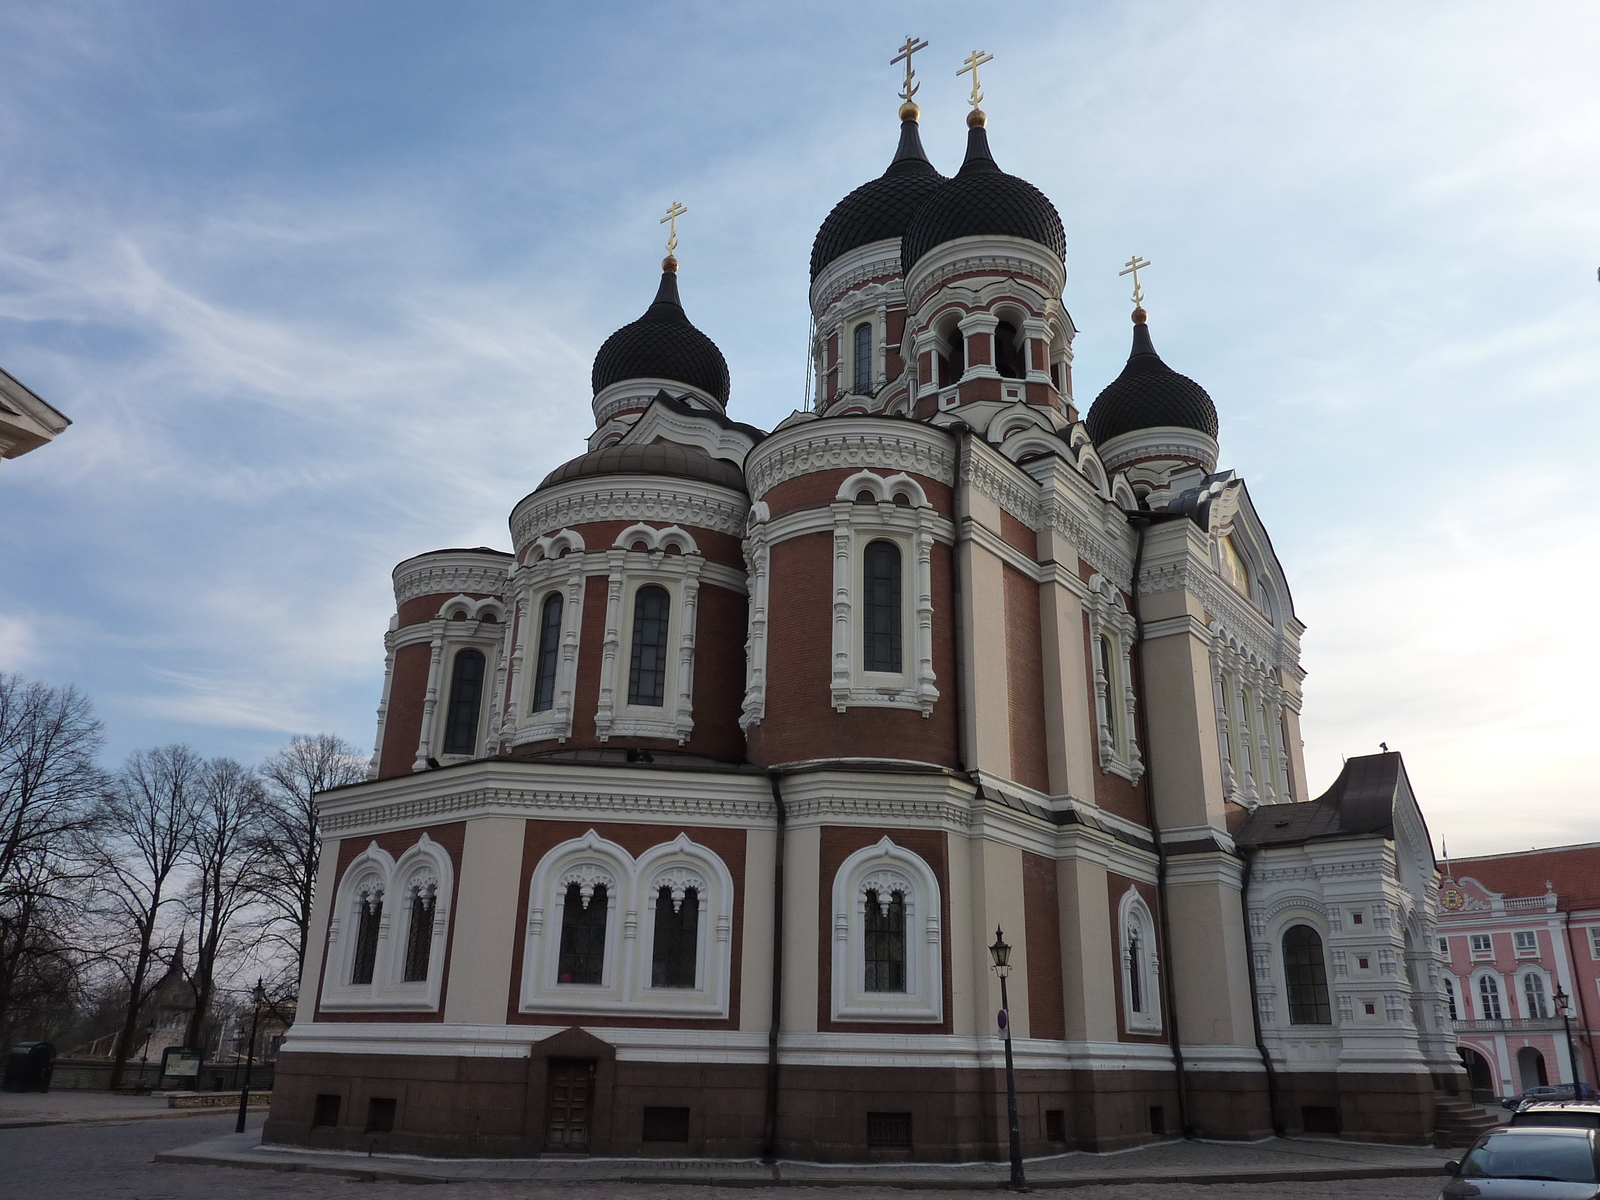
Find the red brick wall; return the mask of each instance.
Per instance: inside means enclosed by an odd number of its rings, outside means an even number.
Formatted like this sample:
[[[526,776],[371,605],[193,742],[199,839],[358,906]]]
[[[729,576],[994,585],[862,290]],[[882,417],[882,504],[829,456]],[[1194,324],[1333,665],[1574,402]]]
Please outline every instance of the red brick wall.
[[[422,642],[401,647],[396,652],[386,712],[380,758],[379,778],[386,778],[411,772],[420,738],[431,653],[430,643]]]
[[[513,944],[509,949],[512,957],[511,989],[507,999],[507,1019],[509,1024],[554,1024],[648,1028],[738,1029],[740,1015],[745,884],[746,833],[742,829],[622,823],[597,823],[530,820],[525,823],[524,842]],[[536,866],[554,846],[592,831],[621,846],[636,859],[655,846],[672,842],[681,833],[715,853],[726,864],[733,881],[733,918],[731,938],[729,1017],[725,1018],[680,1018],[619,1015],[528,1013],[518,1012],[524,957],[529,891]],[[759,881],[757,886],[770,886],[770,881]]]
[[[1023,872],[1030,1037],[1064,1039],[1066,1031],[1060,932],[1060,913],[1055,860],[1023,852]]]
[[[443,972],[438,1011],[429,1013],[407,1012],[391,1012],[375,1009],[359,1011],[326,1011],[319,1006],[323,983],[328,969],[329,946],[324,942],[322,966],[319,973],[317,1021],[371,1021],[376,1013],[385,1021],[416,1022],[442,1022],[448,984],[454,930],[457,920],[457,896],[459,892],[465,823],[455,823],[342,839],[338,845],[334,893],[337,898],[338,888],[350,863],[373,842],[395,859],[417,844],[424,833],[447,853],[451,862],[453,878],[449,924],[446,936]],[[398,929],[400,925],[391,918],[391,930]],[[354,936],[347,923],[345,937]],[[335,914],[329,909],[329,923]],[[392,899],[385,897],[386,907]],[[391,932],[391,940],[397,935]]]
[[[1040,605],[1038,584],[1011,566],[1003,566],[1011,775],[1016,781],[1042,792],[1049,793],[1048,763],[1045,726]]]
[[[1007,544],[1036,560],[1038,556],[1036,532],[1019,519],[1002,509],[1001,514],[1001,537]]]
[[[950,890],[946,836],[942,831],[909,829],[879,829],[825,826],[821,831],[819,870],[817,1027],[820,1032],[909,1033],[952,1033],[951,999],[952,987],[949,946],[952,929],[950,917]],[[858,850],[876,843],[886,836],[896,845],[915,853],[927,863],[939,883],[941,907],[941,977],[944,1020],[940,1023],[926,1022],[891,1023],[871,1022],[836,1022],[832,1020],[833,882],[844,860]]]
[[[831,699],[833,566],[831,533],[814,533],[783,541],[772,548],[768,644],[768,684],[764,722],[749,732],[750,759],[763,765],[824,757],[892,757],[957,767],[950,547],[935,543],[931,558],[934,669],[941,695],[929,718],[915,710],[852,708],[842,715],[834,710]]]

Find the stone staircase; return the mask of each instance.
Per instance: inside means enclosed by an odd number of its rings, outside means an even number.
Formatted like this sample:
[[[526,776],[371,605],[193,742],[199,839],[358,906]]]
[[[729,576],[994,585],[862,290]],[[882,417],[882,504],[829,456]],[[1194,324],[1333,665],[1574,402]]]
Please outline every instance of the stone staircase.
[[[1499,1119],[1484,1111],[1482,1107],[1458,1096],[1440,1094],[1436,1095],[1435,1144],[1441,1147],[1468,1147],[1482,1134],[1502,1123]]]

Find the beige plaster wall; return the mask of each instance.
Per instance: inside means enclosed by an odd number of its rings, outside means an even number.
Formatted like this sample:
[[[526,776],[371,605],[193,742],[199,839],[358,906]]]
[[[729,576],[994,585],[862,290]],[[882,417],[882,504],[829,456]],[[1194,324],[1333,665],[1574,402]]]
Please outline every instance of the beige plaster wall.
[[[746,1031],[767,1031],[771,1026],[771,1010],[773,950],[773,886],[776,845],[776,830],[752,829],[746,833],[745,894],[735,899],[743,908],[743,939],[738,951],[741,957],[740,1028]],[[786,912],[786,917],[792,921],[794,915]]]
[[[993,942],[997,925],[1003,929],[1006,942],[1012,946],[1011,975],[1007,983],[1013,1038],[1029,1037],[1026,935],[1024,920],[1024,893],[1022,851],[1017,847],[982,838],[969,842],[969,875],[973,900],[964,947],[958,938],[951,950],[961,949],[966,957],[966,974],[977,1002],[968,1028],[953,1027],[955,1032],[979,1036],[995,1034],[995,1015],[1001,1007],[1001,988],[987,947]],[[964,928],[952,912],[952,927]]]
[[[1221,765],[1208,644],[1195,631],[1204,627],[1195,622],[1183,622],[1176,633],[1147,638],[1143,647],[1144,698],[1148,715],[1146,725],[1151,744],[1145,751],[1153,779],[1157,822],[1164,829],[1209,825],[1225,830]]]
[[[1078,596],[1060,582],[1048,581],[1041,585],[1041,626],[1048,764],[1051,793],[1092,801],[1094,796],[1094,722],[1089,711],[1083,628],[1083,606]],[[1042,559],[1068,562],[1059,555],[1077,553],[1069,546],[1057,546],[1061,536],[1052,532],[1040,534]]]
[[[1182,1040],[1185,1045],[1225,1045],[1254,1046],[1248,979],[1249,962],[1244,937],[1239,889],[1222,880],[1183,880],[1182,874],[1201,874],[1205,865],[1185,858],[1179,871],[1168,874],[1168,910],[1171,929],[1171,949]],[[1221,854],[1192,857],[1221,860]],[[1236,871],[1236,863],[1230,859],[1227,865]]]
[[[1011,776],[1009,715],[1004,614],[1005,610],[1003,560],[969,539],[957,543],[963,590],[961,599],[962,673],[965,693],[963,707],[969,768],[985,770],[1005,779]],[[998,534],[1000,526],[1000,509],[992,500],[968,486],[962,490],[962,507],[975,523]]]
[[[782,1028],[784,1032],[815,1032],[817,1027],[819,973],[818,968],[819,933],[818,924],[821,827],[812,826],[789,830],[786,836],[784,967]],[[756,877],[747,869],[746,880]]]
[[[444,1021],[479,1024],[505,1024],[508,1000],[511,991],[512,953],[517,934],[516,917],[525,821],[513,818],[477,818],[466,822],[444,1013]]]
[[[314,891],[313,905],[300,981],[296,1020],[310,1022],[314,1020],[321,983],[321,972],[336,881],[339,838],[324,838],[322,845]]]
[[[1079,858],[1059,859],[1056,866],[1060,912],[1063,986],[1065,994],[1065,1028],[1067,1040],[1116,1041],[1118,1037],[1115,990],[1112,968],[1115,960],[1112,942],[1110,905],[1105,866]]]

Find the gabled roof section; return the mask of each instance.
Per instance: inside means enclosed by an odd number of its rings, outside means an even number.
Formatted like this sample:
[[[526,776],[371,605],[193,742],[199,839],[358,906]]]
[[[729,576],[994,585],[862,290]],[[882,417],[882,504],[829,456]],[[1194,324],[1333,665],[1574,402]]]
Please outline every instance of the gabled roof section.
[[[1255,809],[1240,826],[1234,840],[1241,846],[1258,847],[1290,845],[1314,840],[1366,836],[1394,837],[1398,806],[1413,804],[1401,756],[1397,751],[1350,758],[1332,786],[1316,800],[1290,804],[1266,804]]]
[[[72,423],[70,419],[43,400],[5,371],[0,370],[0,457],[15,458],[51,441]]]
[[[755,426],[731,420],[721,413],[694,404],[660,390],[650,404],[616,444],[627,446],[642,446],[662,442],[693,446],[714,458],[725,460],[741,468],[746,454],[768,434]]]

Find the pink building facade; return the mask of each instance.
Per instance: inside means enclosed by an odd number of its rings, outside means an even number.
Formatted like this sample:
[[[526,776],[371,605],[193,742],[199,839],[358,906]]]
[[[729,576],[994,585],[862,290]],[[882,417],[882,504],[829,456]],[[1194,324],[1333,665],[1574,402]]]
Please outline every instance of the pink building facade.
[[[1541,1084],[1596,1083],[1600,1076],[1594,1037],[1600,1032],[1600,843],[1448,861],[1441,884],[1437,936],[1442,985],[1460,1050],[1476,1092],[1507,1096]],[[1564,1021],[1558,1002],[1565,998],[1567,1015]]]

